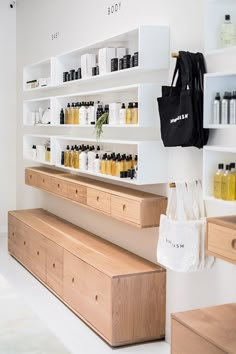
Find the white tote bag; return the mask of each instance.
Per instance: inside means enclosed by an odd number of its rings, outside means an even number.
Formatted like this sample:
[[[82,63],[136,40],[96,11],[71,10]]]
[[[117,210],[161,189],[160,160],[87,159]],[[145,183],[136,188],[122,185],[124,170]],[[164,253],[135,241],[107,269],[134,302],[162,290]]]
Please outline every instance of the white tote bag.
[[[170,188],[169,193],[168,200],[167,215],[162,215],[160,223],[159,236],[157,251],[157,261],[162,265],[172,270],[179,272],[191,272],[210,268],[214,262],[214,258],[205,256],[205,243],[206,225],[204,205],[202,194],[201,186],[200,182],[193,182],[189,183],[177,183],[175,188]]]

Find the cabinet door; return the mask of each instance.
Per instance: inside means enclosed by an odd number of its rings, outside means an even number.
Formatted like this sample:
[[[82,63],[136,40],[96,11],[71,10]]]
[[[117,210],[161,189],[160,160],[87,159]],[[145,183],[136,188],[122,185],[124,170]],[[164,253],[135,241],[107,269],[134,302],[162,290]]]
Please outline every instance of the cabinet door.
[[[46,282],[46,240],[44,236],[43,236],[38,232],[33,229],[29,228],[30,232],[30,268],[34,274],[38,277],[44,282]]]
[[[14,256],[16,256],[16,234],[15,225],[13,224],[8,223],[8,252]]]
[[[111,215],[116,218],[121,219],[123,219],[133,223],[140,224],[141,220],[140,213],[140,202],[135,201],[120,197],[115,196],[111,196]]]
[[[62,297],[63,293],[63,248],[55,243],[49,240],[46,240],[47,253],[46,266],[47,285],[61,297]]]
[[[99,332],[111,342],[111,328],[112,330],[111,321],[111,279],[102,273],[68,252],[64,250],[64,300]]]
[[[102,211],[106,213],[110,214],[111,202],[111,198],[109,193],[103,192],[95,189],[89,188],[87,190],[87,205],[91,207]]]
[[[16,244],[15,255],[18,260],[29,269],[31,268],[30,251],[30,231],[27,225],[20,221],[16,220],[15,221],[15,228]]]

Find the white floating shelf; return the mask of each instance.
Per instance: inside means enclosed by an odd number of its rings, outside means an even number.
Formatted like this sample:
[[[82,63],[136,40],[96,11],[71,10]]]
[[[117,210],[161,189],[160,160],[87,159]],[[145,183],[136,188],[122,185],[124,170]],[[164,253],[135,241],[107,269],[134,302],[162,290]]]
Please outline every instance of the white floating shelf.
[[[213,196],[213,186],[214,188],[213,182],[214,176],[218,169],[218,163],[229,164],[232,162],[236,162],[236,147],[209,146],[205,146],[203,150],[203,192],[205,200],[218,201],[227,204],[231,204],[235,203],[236,206],[236,202],[226,202],[221,200],[215,199]]]
[[[67,145],[79,145],[82,143],[92,145],[99,145],[102,151],[114,152],[116,153],[138,155],[138,178],[135,180],[125,179],[99,174],[94,174],[88,171],[84,171],[73,169],[73,172],[91,175],[98,177],[112,179],[121,182],[127,183],[127,181],[134,184],[142,185],[162,183],[167,183],[168,179],[167,177],[168,163],[168,149],[164,148],[162,142],[158,141],[134,141],[112,140],[101,140],[98,144],[96,139],[64,137],[58,136],[53,139],[55,146],[55,159],[56,167],[68,169],[61,165],[61,155],[62,151],[65,151]]]
[[[23,138],[23,158],[26,160],[32,161],[37,163],[54,166],[55,164],[55,153],[53,141],[53,137],[52,137],[48,135],[24,135]],[[35,159],[32,154],[32,146],[34,145],[38,146],[36,145],[46,146],[47,143],[49,143],[51,150],[51,161],[46,161],[45,156],[37,156]]]
[[[225,91],[236,91],[236,72],[234,73],[222,73],[206,74],[204,78],[204,127],[207,128],[217,129],[230,128],[235,128],[235,125],[218,125],[214,124],[213,119],[213,104],[216,92],[220,92],[222,98]]]
[[[62,54],[56,57],[56,85],[73,85],[73,81],[68,83],[63,83],[63,72],[73,70],[71,69],[77,70],[81,65],[81,55],[88,53],[97,55],[100,48],[107,47],[124,47],[128,49],[128,54],[134,54],[134,52],[139,52],[139,66],[132,68],[93,77],[83,78],[80,81],[100,80],[102,78],[122,77],[128,75],[136,74],[141,71],[166,70],[169,68],[169,26],[141,26],[135,29],[115,36],[92,44],[67,53]]]
[[[224,16],[227,14],[231,15],[232,22],[236,25],[236,4],[235,0],[206,0],[206,9],[205,14],[206,12],[205,23],[205,55],[216,55],[229,54],[233,53],[236,54],[236,47],[224,48],[220,48],[220,27],[224,20]]]
[[[49,107],[51,107],[51,124],[40,124],[37,126],[46,126],[53,127],[51,126],[70,127],[90,127],[94,128],[94,125],[60,125],[60,109],[66,107],[68,103],[86,101],[99,101],[104,104],[108,104],[114,102],[126,103],[126,108],[129,102],[139,102],[139,119],[138,124],[110,125],[104,125],[104,128],[113,128],[117,127],[121,128],[138,127],[155,127],[159,130],[159,117],[156,100],[158,96],[160,96],[161,89],[160,85],[154,84],[137,84],[135,85],[131,85],[100,90],[89,91],[70,94],[71,95],[63,95],[40,99],[24,101],[24,125],[32,125],[31,112],[37,111],[40,107],[44,110]]]
[[[23,88],[24,92],[32,92],[44,90],[49,89],[53,87],[55,83],[55,58],[51,58],[44,60],[25,66],[23,70]],[[29,81],[42,79],[43,78],[48,78],[49,82],[47,86],[41,86],[34,88],[27,88],[26,83],[27,82]]]

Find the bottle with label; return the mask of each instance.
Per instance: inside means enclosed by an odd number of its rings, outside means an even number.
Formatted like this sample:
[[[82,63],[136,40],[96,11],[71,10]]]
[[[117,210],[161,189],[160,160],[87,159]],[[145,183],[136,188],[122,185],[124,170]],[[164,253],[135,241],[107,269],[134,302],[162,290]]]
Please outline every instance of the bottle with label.
[[[103,110],[103,106],[100,104],[99,104],[97,109],[96,116],[96,121],[99,119],[104,112]]]
[[[87,147],[83,146],[81,152],[79,156],[79,165],[81,170],[87,170],[87,157],[86,148]]]
[[[79,108],[78,103],[75,104],[74,113],[74,119],[73,124],[78,125],[79,123]]]
[[[35,159],[37,158],[37,154],[36,145],[33,145],[32,148],[32,158]]]
[[[67,107],[65,110],[65,124],[70,124],[68,123],[69,121],[70,107],[70,102],[69,104],[68,102]]]
[[[236,25],[232,24],[231,19],[229,14],[225,15],[225,20],[220,29],[220,47],[223,48],[234,46],[236,45],[236,31],[235,26]]]
[[[73,161],[74,165],[72,166],[76,169],[79,169],[79,148],[76,146],[74,150],[74,156]]]
[[[51,160],[51,151],[50,147],[47,147],[45,153],[45,160],[48,162],[52,161]]]
[[[64,165],[65,167],[69,167],[69,158],[70,148],[68,144],[67,147],[64,153]]]
[[[217,92],[214,100],[213,107],[213,124],[220,124],[221,122],[221,99],[220,94],[221,93]]]
[[[126,124],[126,108],[124,103],[122,103],[122,106],[120,110],[119,120],[119,124],[122,125]]]
[[[60,115],[60,124],[63,125],[64,125],[64,120],[65,116],[64,118],[64,112],[63,108],[61,108]]]
[[[89,116],[88,120],[88,124],[93,125],[95,125],[95,111],[94,102],[90,102]]]
[[[126,111],[126,124],[132,124],[132,115],[133,105],[134,104],[130,103],[129,102],[128,107]]]
[[[83,102],[82,101],[81,106],[79,112],[79,117],[81,126],[82,125],[86,125],[87,123],[87,108],[85,107],[85,103]]]
[[[236,198],[236,190],[235,192],[236,182],[235,169],[236,168],[232,169],[232,165],[231,163],[229,171],[227,184],[228,186],[228,196],[227,200],[232,201],[234,201]]]
[[[98,154],[96,154],[94,161],[94,173],[100,173],[100,158]]]
[[[106,165],[106,173],[107,175],[111,175],[111,156],[109,155],[107,156]]]
[[[95,154],[94,147],[95,146],[91,146],[89,149],[88,156],[88,169],[89,171],[93,171],[94,167]]]
[[[229,110],[230,104],[230,94],[229,92],[225,92],[225,94],[224,94],[221,106],[222,110],[221,111],[221,123],[225,125],[227,125],[229,122],[229,114],[230,108]]]
[[[112,176],[116,176],[116,158],[117,157],[113,156],[111,164],[111,174]]]
[[[132,124],[138,124],[138,102],[136,102],[133,104],[132,115]]]
[[[215,198],[220,199],[222,198],[222,178],[224,174],[224,166],[223,164],[219,164],[218,166],[218,170],[214,176],[214,196]]]
[[[236,123],[236,91],[234,91],[231,97],[230,102],[230,107],[229,122],[230,124],[235,125]]]
[[[69,154],[69,166],[71,169],[74,165],[74,147],[72,146],[70,151]]]
[[[104,153],[102,160],[101,159],[100,170],[101,174],[106,174],[106,156]]]
[[[121,164],[121,158],[119,157],[116,163],[116,177],[119,177],[120,179],[120,175],[122,171]]]
[[[222,181],[221,185],[222,187],[221,192],[221,196],[223,200],[228,200],[228,177],[230,170],[230,166],[228,165],[226,165],[226,169],[222,177]]]

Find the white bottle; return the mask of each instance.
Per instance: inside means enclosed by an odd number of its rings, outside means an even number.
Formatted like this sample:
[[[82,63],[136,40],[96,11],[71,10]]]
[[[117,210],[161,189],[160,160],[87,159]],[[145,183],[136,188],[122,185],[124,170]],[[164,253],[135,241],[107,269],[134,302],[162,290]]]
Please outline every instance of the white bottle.
[[[213,124],[215,124],[217,125],[221,123],[221,99],[220,94],[221,93],[217,92],[214,100],[213,107]]]
[[[36,145],[33,145],[32,148],[32,159],[36,160],[37,158],[37,154]]]
[[[94,160],[94,173],[100,173],[100,161],[101,163],[99,155],[97,153],[96,156]]]
[[[225,15],[225,20],[223,24],[221,25],[220,34],[220,47],[222,48],[234,46],[236,45],[236,30],[235,25],[231,23],[230,15]]]
[[[230,101],[230,114],[229,123],[233,125],[235,125],[236,123],[236,92],[234,91]]]
[[[94,102],[90,102],[89,112],[88,119],[88,124],[91,125],[95,125],[95,111]]]
[[[229,113],[230,93],[226,91],[223,97],[221,108],[221,124],[226,125],[229,123]]]
[[[84,103],[82,103],[82,104],[79,111],[80,124],[82,125],[86,125],[87,123],[87,108],[86,108]]]
[[[119,124],[122,125],[126,124],[126,110],[125,105],[126,104],[122,103],[122,106],[120,110]]]
[[[81,152],[79,156],[79,165],[81,170],[87,170],[87,156],[86,149],[87,148],[83,147]]]
[[[91,173],[94,169],[94,164],[95,156],[94,147],[90,147],[88,154],[88,169]]]

